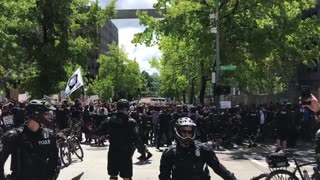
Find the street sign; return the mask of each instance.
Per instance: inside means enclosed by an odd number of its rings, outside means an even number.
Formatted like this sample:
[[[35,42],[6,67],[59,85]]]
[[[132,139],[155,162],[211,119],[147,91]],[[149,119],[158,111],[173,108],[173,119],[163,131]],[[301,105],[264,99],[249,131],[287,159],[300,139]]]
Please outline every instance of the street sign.
[[[217,33],[217,27],[213,27],[210,29],[210,33]]]
[[[236,70],[236,66],[234,65],[228,65],[224,66],[220,66],[220,70]]]
[[[216,83],[216,79],[215,72],[212,72],[212,83]]]
[[[209,19],[214,20],[215,20],[216,17],[215,14],[211,13],[213,14],[209,14]]]

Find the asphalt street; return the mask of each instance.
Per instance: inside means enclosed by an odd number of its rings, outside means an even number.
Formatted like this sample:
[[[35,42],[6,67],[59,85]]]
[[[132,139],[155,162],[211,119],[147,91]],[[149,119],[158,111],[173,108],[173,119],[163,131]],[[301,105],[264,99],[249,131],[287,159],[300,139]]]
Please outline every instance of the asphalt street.
[[[224,149],[215,151],[220,161],[224,166],[235,174],[238,179],[243,180],[247,180],[262,173],[268,173],[269,169],[265,161],[265,156],[276,149],[273,145],[259,145],[253,148],[241,147],[237,147],[233,149]],[[82,145],[84,152],[84,160],[82,161],[77,160],[77,158],[74,154],[72,163],[69,167],[62,168],[58,180],[64,180],[80,179],[83,180],[104,180],[109,179],[107,172],[107,156],[108,146],[99,147],[95,147],[88,145]],[[158,152],[154,147],[149,147],[149,150],[153,153],[153,157],[150,160],[143,162],[136,160],[140,153],[135,152],[133,159],[134,176],[133,177],[134,180],[156,180],[159,173],[159,169],[160,159],[162,152]],[[309,162],[314,160],[314,152],[312,144],[302,144],[292,149],[299,162]],[[211,178],[213,180],[218,180],[223,178],[218,177],[212,170],[210,170]],[[10,161],[8,160],[5,167],[5,172],[9,174],[9,166]],[[289,169],[293,168],[294,163],[291,160]],[[306,168],[311,172],[310,167]]]

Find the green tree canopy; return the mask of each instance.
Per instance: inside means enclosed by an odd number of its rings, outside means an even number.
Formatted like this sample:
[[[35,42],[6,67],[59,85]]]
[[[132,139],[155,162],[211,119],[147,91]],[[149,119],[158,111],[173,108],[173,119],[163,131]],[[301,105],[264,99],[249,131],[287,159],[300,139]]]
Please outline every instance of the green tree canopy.
[[[8,0],[4,0],[0,2],[1,15],[0,16],[0,41],[1,69],[6,69],[6,72],[0,71],[0,75],[5,75],[9,73],[8,77],[20,77],[20,87],[30,91],[34,97],[40,97],[44,94],[48,94],[55,93],[60,91],[61,82],[67,80],[74,70],[68,72],[68,66],[80,65],[84,69],[86,69],[86,63],[89,58],[93,56],[97,59],[99,53],[95,50],[100,46],[99,35],[99,31],[103,24],[115,14],[115,0],[112,0],[110,4],[104,8],[98,7],[98,1],[93,2],[88,0],[57,0],[53,1],[43,0],[18,0],[14,1]]]
[[[119,48],[114,42],[113,44],[109,45],[109,51],[104,55],[100,55],[98,62],[100,64],[98,80],[93,84],[97,86],[91,88],[98,88],[93,91],[103,95],[102,91],[108,91],[109,98],[113,98],[117,99],[124,98],[128,98],[134,96],[138,96],[139,89],[141,89],[142,85],[142,80],[139,68],[139,64],[134,60],[129,60],[128,57],[123,48]],[[97,89],[104,85],[108,85],[108,88],[112,89]]]
[[[320,56],[319,51],[320,34],[319,21],[315,16],[303,18],[303,13],[311,8],[316,8],[316,0],[292,0],[274,1],[254,0],[250,1],[240,0],[230,0],[226,1],[220,1],[219,5],[221,65],[227,65],[232,64],[237,66],[237,71],[229,72],[222,72],[221,83],[236,84],[249,93],[256,90],[274,92],[291,79],[298,64],[302,63],[311,65],[319,61]],[[139,13],[140,22],[147,27],[144,32],[136,34],[133,43],[143,43],[149,46],[158,44],[163,55],[158,64],[160,69],[161,89],[170,91],[173,87],[174,81],[169,82],[169,74],[175,74],[175,77],[186,76],[189,83],[188,87],[183,84],[177,89],[194,89],[203,101],[204,92],[215,62],[215,34],[210,34],[210,28],[216,25],[209,18],[209,14],[214,12],[215,7],[214,0],[207,0],[207,5],[202,4],[201,1],[181,0],[160,0],[153,6],[165,17],[160,20],[150,17],[144,12]]]

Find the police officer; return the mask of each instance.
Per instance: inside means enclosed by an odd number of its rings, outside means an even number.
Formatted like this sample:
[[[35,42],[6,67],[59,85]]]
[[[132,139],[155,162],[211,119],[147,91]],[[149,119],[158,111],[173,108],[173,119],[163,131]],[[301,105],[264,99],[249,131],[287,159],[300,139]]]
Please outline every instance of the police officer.
[[[125,180],[130,180],[133,174],[132,171],[132,157],[136,147],[140,153],[145,153],[146,149],[139,137],[139,133],[137,124],[135,120],[129,117],[129,102],[124,99],[120,99],[117,103],[117,112],[111,114],[110,118],[107,119],[103,122],[101,124],[95,133],[98,134],[109,133],[109,142],[110,144],[108,154],[108,173],[110,176],[110,180],[114,180],[118,179],[118,175]]]
[[[250,109],[248,114],[247,115],[248,134],[249,138],[249,146],[247,147],[255,147],[256,145],[256,140],[257,132],[260,122],[260,117],[258,112],[255,106],[253,105]]]
[[[53,180],[57,179],[59,172],[60,164],[55,136],[51,130],[40,127],[44,120],[43,114],[48,111],[55,108],[43,101],[37,100],[32,100],[26,108],[26,118],[25,125],[20,128],[15,128],[5,133],[2,140],[3,144],[0,153],[0,180],[6,179],[4,173],[4,165],[9,155],[11,154],[11,172],[10,179],[17,180]]]
[[[194,140],[196,133],[196,125],[193,120],[187,117],[179,118],[175,124],[175,138],[177,142],[177,145],[173,145],[169,147],[166,151],[164,151],[161,158],[159,180],[205,180],[210,179],[209,173],[207,169],[207,166],[211,167],[218,175],[224,179],[232,180],[236,179],[233,173],[229,172],[219,161],[214,152],[210,147],[206,145]]]
[[[68,123],[70,116],[70,110],[68,105],[68,101],[66,100],[65,99],[62,103],[62,104],[59,108],[59,105],[56,110],[56,122],[57,128],[61,129],[59,130],[67,129],[68,127]]]
[[[285,104],[282,104],[280,111],[277,114],[275,120],[276,118],[276,142],[277,148],[275,151],[275,152],[279,152],[281,150],[284,152],[286,149],[288,136],[289,130],[290,132],[289,125],[290,119],[289,114],[289,110]]]
[[[23,125],[25,118],[25,102],[19,102],[18,105],[19,106],[17,106],[13,109],[14,121],[14,127],[19,127]]]
[[[162,136],[165,135],[166,139],[167,146],[170,146],[172,143],[170,139],[169,130],[169,124],[171,119],[171,115],[168,113],[167,108],[163,106],[161,109],[158,119],[159,119],[159,129],[157,141],[157,145],[156,147],[160,152],[160,148],[161,140]]]
[[[82,133],[83,119],[82,121],[83,113],[82,104],[80,100],[78,99],[76,99],[74,105],[70,107],[71,111],[71,118],[69,120],[69,128],[71,129],[76,128],[74,129],[77,134],[77,136],[80,142],[82,141]]]

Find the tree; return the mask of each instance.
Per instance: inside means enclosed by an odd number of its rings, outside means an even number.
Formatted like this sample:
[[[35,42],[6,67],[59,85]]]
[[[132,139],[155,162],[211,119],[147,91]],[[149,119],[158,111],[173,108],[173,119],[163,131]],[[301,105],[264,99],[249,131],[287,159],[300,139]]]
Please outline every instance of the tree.
[[[220,16],[220,44],[222,65],[232,64],[237,66],[237,71],[231,72],[222,72],[221,83],[238,84],[244,90],[248,92],[261,91],[275,92],[281,86],[289,81],[295,71],[295,67],[300,63],[311,64],[318,62],[320,57],[318,44],[314,46],[314,42],[319,42],[320,29],[318,28],[318,20],[314,17],[303,19],[301,15],[304,11],[315,7],[316,2],[312,0],[294,0],[274,1],[252,0],[254,1],[229,0],[219,2]],[[159,0],[154,6],[165,18],[160,20],[150,17],[144,12],[139,13],[140,22],[147,27],[144,32],[136,34],[133,43],[144,43],[149,46],[159,44],[163,55],[160,61],[160,68],[167,73],[160,72],[161,79],[166,81],[167,74],[184,75],[187,69],[189,84],[187,88],[195,90],[199,95],[202,103],[206,86],[215,63],[215,35],[209,33],[210,27],[215,25],[209,21],[209,15],[215,9],[213,0],[207,0],[207,6],[203,5],[201,1],[179,0]],[[161,88],[169,90],[174,82],[166,84],[161,80]]]
[[[108,78],[102,78],[104,79],[100,79],[93,81],[93,83],[88,85],[90,86],[88,87],[89,91],[88,94],[91,95],[98,95],[101,100],[105,102],[108,102],[114,95],[112,80]]]
[[[142,82],[142,87],[141,92],[142,90],[141,96],[156,96],[157,94],[157,79],[156,77],[152,77],[148,72],[144,71],[141,72]]]
[[[115,99],[126,98],[138,95],[138,91],[142,86],[142,79],[140,74],[139,65],[136,61],[128,59],[127,55],[124,51],[123,48],[119,48],[114,42],[113,44],[109,45],[109,51],[104,55],[100,55],[98,62],[100,65],[98,77],[98,82],[103,82],[111,86],[112,84],[112,91],[114,94],[113,98]],[[95,88],[97,87],[92,87]]]
[[[4,63],[0,63],[4,68],[11,71],[13,75],[19,74],[26,79],[20,85],[31,92],[34,97],[40,97],[44,94],[50,94],[59,91],[60,82],[65,81],[73,73],[74,69],[70,72],[67,72],[68,66],[80,65],[85,70],[87,60],[91,54],[95,54],[96,59],[98,56],[96,50],[100,45],[100,41],[95,40],[99,37],[98,31],[104,23],[114,15],[115,11],[115,0],[112,0],[108,6],[102,9],[97,7],[98,1],[94,2],[87,0],[58,0],[54,1],[42,0],[32,0],[30,1],[20,0],[15,1],[5,0],[0,2],[0,10],[2,10],[0,17],[0,44],[0,54]]]
[[[23,83],[26,81],[26,77],[34,77],[37,71],[34,67],[35,63],[29,60],[33,57],[28,56],[29,49],[28,48],[30,43],[22,41],[24,40],[25,33],[29,32],[34,31],[33,16],[30,17],[30,13],[31,9],[35,7],[35,1],[28,2],[24,1],[13,1],[5,0],[0,2],[0,8],[1,12],[0,17],[0,76],[3,77],[0,83],[2,89],[12,87],[14,82]],[[21,44],[25,44],[22,46]]]

